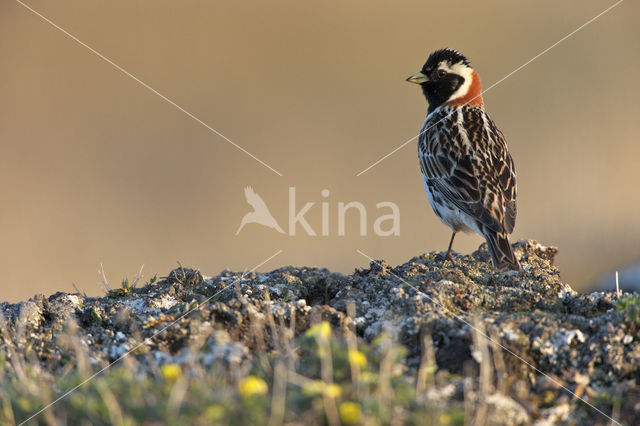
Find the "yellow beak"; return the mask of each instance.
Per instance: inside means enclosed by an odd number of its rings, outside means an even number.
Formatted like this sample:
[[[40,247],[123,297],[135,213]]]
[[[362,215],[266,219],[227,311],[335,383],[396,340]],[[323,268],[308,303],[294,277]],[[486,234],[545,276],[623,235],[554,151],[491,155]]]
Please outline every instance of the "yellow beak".
[[[429,81],[428,77],[423,73],[420,71],[407,78],[406,81],[417,84],[421,84],[426,82]]]

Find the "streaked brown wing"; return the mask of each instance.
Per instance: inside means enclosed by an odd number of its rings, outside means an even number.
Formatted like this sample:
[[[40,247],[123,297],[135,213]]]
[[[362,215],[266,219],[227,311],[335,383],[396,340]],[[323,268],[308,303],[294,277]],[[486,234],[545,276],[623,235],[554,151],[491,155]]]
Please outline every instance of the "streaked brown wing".
[[[421,157],[422,167],[428,182],[447,201],[465,213],[475,218],[490,229],[499,232],[503,231],[502,225],[483,204],[484,195],[483,186],[487,188],[476,175],[472,157],[468,154],[457,161],[452,160],[440,155],[433,156],[428,154]],[[445,171],[445,167],[450,164],[454,165],[452,169]]]
[[[453,141],[441,141],[437,144],[431,144],[432,151],[425,149],[420,157],[421,167],[428,182],[450,203],[465,213],[473,217],[488,228],[496,232],[512,232],[515,224],[516,212],[516,187],[515,170],[512,159],[507,150],[504,137],[487,116],[477,118],[489,120],[490,133],[475,132],[470,136],[474,150],[463,154],[460,144]]]
[[[495,187],[496,192],[500,192],[502,194],[504,210],[502,223],[506,232],[511,233],[515,226],[517,211],[516,202],[517,190],[515,166],[511,156],[508,151],[504,135],[489,118],[495,141],[495,146],[494,153],[496,154],[495,163],[498,178]]]
[[[505,211],[503,225],[507,233],[511,233],[515,226],[517,212],[516,201],[516,195],[517,191],[515,169],[512,159],[509,153],[507,152],[505,164],[506,164],[506,168],[503,172],[500,183],[502,188],[505,199]]]

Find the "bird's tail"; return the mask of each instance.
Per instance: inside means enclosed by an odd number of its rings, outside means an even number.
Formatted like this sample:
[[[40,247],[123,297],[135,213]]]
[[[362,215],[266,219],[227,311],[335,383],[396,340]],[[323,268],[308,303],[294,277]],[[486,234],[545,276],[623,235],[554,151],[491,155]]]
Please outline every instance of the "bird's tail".
[[[507,268],[513,270],[520,270],[520,266],[514,255],[506,233],[498,233],[487,229],[484,235],[488,245],[489,251],[492,258],[493,264],[497,269],[503,269]]]

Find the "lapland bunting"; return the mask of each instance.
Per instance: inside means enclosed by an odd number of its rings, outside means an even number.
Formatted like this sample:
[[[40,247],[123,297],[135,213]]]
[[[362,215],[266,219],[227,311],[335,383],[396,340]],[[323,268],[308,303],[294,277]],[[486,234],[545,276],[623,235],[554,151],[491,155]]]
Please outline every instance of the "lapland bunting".
[[[446,257],[452,261],[451,250],[454,238],[457,232],[475,231],[486,239],[494,266],[499,269],[519,270],[520,266],[513,252],[507,236],[513,231],[516,218],[516,175],[513,161],[508,151],[504,136],[487,114],[484,107],[480,79],[465,56],[453,49],[442,49],[432,53],[420,70],[406,80],[420,85],[428,103],[428,112],[418,139],[418,152],[425,190],[432,208],[441,221],[453,230]]]

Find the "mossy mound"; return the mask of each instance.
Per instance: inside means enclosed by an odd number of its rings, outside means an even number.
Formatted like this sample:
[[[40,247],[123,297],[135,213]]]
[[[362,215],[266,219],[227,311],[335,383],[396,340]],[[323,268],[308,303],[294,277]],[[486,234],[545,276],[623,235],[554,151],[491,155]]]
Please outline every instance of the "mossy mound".
[[[375,423],[397,418],[410,425],[430,417],[432,423],[541,424],[607,424],[610,417],[630,425],[640,417],[640,337],[638,333],[640,297],[626,294],[622,303],[611,293],[578,294],[561,281],[559,270],[552,265],[556,250],[531,241],[515,243],[515,252],[522,265],[522,271],[497,271],[490,266],[485,244],[470,256],[454,255],[454,263],[444,260],[443,253],[427,253],[394,268],[381,260],[348,276],[320,268],[286,267],[267,273],[242,274],[226,271],[212,278],[190,268],[177,268],[162,279],[137,287],[126,285],[100,298],[61,293],[16,304],[0,303],[0,350],[1,370],[0,415],[2,420],[17,423],[92,373],[118,360],[112,371],[85,385],[90,391],[58,401],[47,416],[35,417],[40,421],[88,419],[92,423],[113,422],[115,415],[133,422],[154,421],[179,424],[185,421],[237,424],[275,420],[286,423]],[[145,385],[156,387],[145,400]],[[176,406],[175,391],[184,393]],[[181,377],[188,377],[177,391]],[[128,393],[135,387],[138,397]]]

